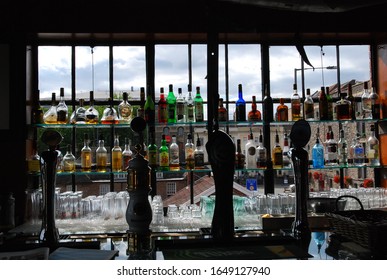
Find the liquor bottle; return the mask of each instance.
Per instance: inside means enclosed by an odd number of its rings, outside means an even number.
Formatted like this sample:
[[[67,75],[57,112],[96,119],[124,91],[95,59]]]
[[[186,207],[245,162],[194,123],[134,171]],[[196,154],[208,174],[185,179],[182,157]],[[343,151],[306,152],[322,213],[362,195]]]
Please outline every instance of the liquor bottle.
[[[56,150],[55,150],[57,154],[56,166],[56,170],[58,174],[59,173],[63,171],[63,155],[60,149],[60,147],[61,146],[57,145]]]
[[[158,104],[158,119],[159,123],[167,123],[168,119],[167,103],[165,97],[164,93],[164,89],[162,86],[160,89],[160,98]]]
[[[323,168],[324,166],[324,146],[321,144],[319,134],[319,129],[318,132],[316,134],[316,141],[312,149],[312,164],[313,168]]]
[[[367,140],[366,145],[366,152],[368,160],[368,164],[372,166],[379,166],[380,164],[379,142],[375,134],[375,126],[373,123],[370,127],[370,130],[371,134]]]
[[[57,124],[57,117],[56,100],[56,95],[54,91],[52,94],[51,105],[48,110],[44,113],[43,118],[44,123],[47,124]]]
[[[84,145],[82,149],[81,150],[81,170],[84,172],[89,172],[91,171],[92,161],[92,154],[91,149],[89,145],[89,136],[86,132],[84,135]]]
[[[329,129],[327,133],[326,146],[326,150],[325,157],[326,155],[325,165],[329,166],[333,166],[338,164],[338,151],[337,146],[338,148],[337,142],[334,138],[334,134],[331,127],[329,127]]]
[[[319,97],[319,119],[322,120],[329,120],[328,115],[328,101],[327,96],[325,93],[325,88],[323,87],[321,87],[321,89]]]
[[[191,170],[195,168],[195,164],[194,153],[195,148],[194,144],[192,140],[192,136],[193,135],[189,134],[187,136],[187,141],[185,145],[185,155],[186,169],[187,169]]]
[[[27,166],[29,175],[30,174],[37,174],[41,172],[41,158],[38,153],[37,142],[38,141],[33,141],[32,146],[32,153],[31,157],[27,160]]]
[[[306,120],[314,120],[314,102],[310,94],[310,90],[311,89],[307,88],[306,97],[304,103],[304,116]]]
[[[272,150],[272,156],[273,164],[273,168],[282,168],[283,166],[283,151],[280,145],[278,132],[276,129],[275,140],[275,144]]]
[[[172,137],[172,141],[169,147],[169,154],[170,152],[169,159],[169,170],[173,171],[177,171],[180,170],[179,153],[179,147],[176,141],[176,135],[173,135]]]
[[[101,124],[118,124],[119,122],[119,120],[116,109],[113,106],[113,101],[110,97],[108,100],[109,106],[104,109],[103,114],[101,120]]]
[[[42,124],[44,123],[43,116],[44,114],[43,109],[40,104],[38,99],[37,97],[32,108],[31,113],[31,124]],[[40,92],[38,89],[37,95],[38,97],[40,96]]]
[[[239,84],[238,87],[238,100],[236,101],[235,120],[238,121],[246,121],[246,103],[244,99],[243,100],[243,95],[242,84]]]
[[[198,122],[203,122],[204,120],[204,116],[203,101],[200,91],[200,87],[196,87],[196,94],[194,100],[194,107],[195,121]]]
[[[57,110],[57,123],[60,124],[67,124],[68,122],[68,108],[65,102],[64,97],[64,88],[60,88],[60,97],[59,102],[56,108]]]
[[[90,96],[89,107],[86,112],[85,117],[86,115],[86,123],[89,124],[98,124],[99,122],[99,112],[95,109],[94,104],[94,92],[92,91],[90,91]]]
[[[153,125],[155,121],[155,106],[152,95],[150,89],[148,89],[147,94],[147,95],[144,107],[145,119],[145,120],[148,124]]]
[[[197,138],[196,145],[194,152],[194,157],[195,169],[204,169],[204,152],[202,148],[201,142],[198,134]]]
[[[369,98],[371,102],[371,111],[372,119],[379,120],[380,118],[380,112],[381,108],[380,104],[380,100],[379,96],[376,91],[375,88],[371,88],[371,92],[370,93]]]
[[[267,89],[267,86],[265,86],[265,93],[263,101],[263,118],[264,122],[272,122],[273,120],[273,102],[272,98],[269,93]]]
[[[145,89],[146,88],[142,87],[140,89],[140,104],[138,109],[137,110],[137,116],[145,119],[145,112],[144,108],[145,102]]]
[[[340,136],[338,144],[338,162],[340,166],[347,167],[348,165],[348,144],[345,138],[344,131],[342,128],[340,131]]]
[[[276,112],[277,120],[278,121],[288,121],[288,106],[284,104],[284,98],[280,98],[280,103],[277,108],[277,114]]]
[[[76,159],[71,150],[71,146],[72,145],[68,144],[66,154],[64,155],[62,163],[64,172],[75,172],[76,168],[76,164],[75,163]]]
[[[353,95],[352,88],[352,84],[350,83],[348,83],[347,88],[347,100],[351,102],[350,112],[351,118],[352,120],[356,120],[356,104],[355,99]]]
[[[235,169],[244,169],[245,167],[246,156],[242,153],[241,144],[241,139],[237,139],[237,144],[235,156]]]
[[[261,169],[265,169],[267,166],[267,151],[263,144],[263,138],[262,131],[260,131],[258,147],[257,148],[257,156],[256,167]]]
[[[354,156],[353,161],[355,166],[364,166],[365,164],[365,152],[363,144],[360,142],[360,138],[361,138],[359,134],[357,134],[356,141],[354,149]]]
[[[127,92],[123,92],[122,100],[119,104],[118,107],[118,111],[119,123],[128,124],[131,122],[132,118],[132,107],[130,103],[128,101],[128,94]]]
[[[194,122],[195,120],[194,110],[195,111],[194,101],[192,97],[192,87],[189,83],[188,88],[188,94],[186,106],[186,114],[185,114],[187,119],[185,120],[188,122]]]
[[[293,84],[293,93],[291,97],[291,110],[292,120],[295,121],[296,121],[302,118],[301,111],[301,101],[300,97],[297,92],[297,85],[295,84]]]
[[[173,86],[171,83],[169,86],[169,92],[166,101],[167,101],[167,105],[168,119],[167,118],[168,123],[176,123],[176,98],[173,91]]]
[[[248,136],[248,140],[246,144],[245,143],[246,159],[246,167],[247,169],[251,169],[256,168],[257,155],[256,146],[254,142],[253,134],[251,128],[250,129],[250,133]]]
[[[148,152],[147,150],[148,157],[148,161],[149,165],[152,169],[156,170],[156,169],[158,165],[158,155],[157,150],[158,148],[155,142],[155,139],[154,134],[152,131],[150,138],[150,143],[148,146]]]
[[[361,97],[362,106],[363,116],[364,119],[371,119],[372,117],[372,106],[370,96],[368,85],[368,83],[367,81],[363,83],[363,87],[364,87],[362,96]]]
[[[334,106],[333,101],[331,93],[330,95],[329,87],[326,87],[325,93],[326,93],[328,109],[327,112],[328,110],[328,116],[327,114],[328,120],[333,120],[334,118],[334,113],[333,104]]]
[[[96,150],[96,166],[97,172],[106,172],[107,170],[107,165],[108,157],[107,150],[104,145],[104,139],[102,134],[100,134],[98,143],[98,147]]]
[[[346,98],[346,94],[345,92],[341,92],[340,96],[341,98],[340,100],[336,102],[336,116],[337,120],[350,120],[352,119],[351,112],[351,104],[349,100],[347,99]]]
[[[186,105],[185,100],[182,94],[182,88],[178,88],[178,95],[176,101],[176,114],[177,122],[185,122]]]
[[[223,102],[223,98],[219,98],[218,105],[218,121],[227,121],[227,110],[224,106]]]
[[[288,154],[289,150],[290,150],[289,143],[289,138],[287,133],[284,133],[283,156],[283,167],[285,168],[289,168],[291,167],[291,163],[290,158]]]
[[[249,111],[248,116],[248,121],[253,122],[261,121],[261,113],[257,108],[256,100],[256,96],[252,96],[252,100],[251,111]]]
[[[118,135],[115,135],[114,141],[114,145],[111,152],[111,168],[112,172],[118,172],[122,171],[123,162],[122,155],[122,150],[119,144],[119,139]]]
[[[168,171],[169,169],[169,149],[166,143],[166,138],[164,134],[162,136],[161,145],[159,149],[159,167],[161,171]]]
[[[126,137],[125,139],[124,146],[124,150],[122,151],[122,155],[123,171],[126,171],[129,165],[129,162],[132,158],[133,153],[132,152],[130,148],[130,142],[129,138]]]
[[[84,106],[84,99],[80,98],[82,99],[79,99],[79,103],[78,107],[75,111],[73,118],[70,118],[70,123],[81,124],[85,124],[86,122],[86,109]]]

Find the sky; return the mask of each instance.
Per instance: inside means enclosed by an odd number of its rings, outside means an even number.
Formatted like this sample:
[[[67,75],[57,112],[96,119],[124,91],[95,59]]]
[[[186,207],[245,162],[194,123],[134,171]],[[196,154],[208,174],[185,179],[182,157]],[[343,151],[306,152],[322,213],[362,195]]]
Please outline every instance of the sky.
[[[261,96],[260,51],[260,45],[228,45],[229,77],[229,101],[236,101],[238,84],[242,84],[245,101],[251,101],[251,96],[256,95],[259,101]],[[65,98],[70,99],[71,79],[71,47],[41,46],[39,50],[39,89],[41,93],[41,99],[51,98],[51,92],[57,92],[59,97],[59,87],[65,87]],[[81,46],[76,48],[76,83],[77,93],[84,94],[87,98],[89,91],[108,93],[109,66],[108,61],[109,56],[108,47],[100,46],[92,48]],[[155,87],[156,100],[158,99],[160,86],[167,92],[168,84],[173,84],[175,94],[177,94],[177,88],[181,87],[186,95],[188,80],[188,47],[184,45],[157,45],[155,49],[156,56]],[[121,46],[113,49],[113,65],[114,91],[120,92],[134,90],[139,91],[140,87],[146,87],[145,68],[145,48]],[[290,97],[292,93],[295,69],[301,69],[301,57],[294,46],[271,46],[270,51],[270,68],[271,96],[276,97]],[[326,66],[337,66],[336,46],[307,46],[305,49],[311,64],[317,69],[313,70],[305,63],[305,87],[310,88],[312,93],[321,87],[337,83],[337,70],[327,70]],[[369,52],[368,46],[340,46],[341,83],[353,79],[364,81],[370,79]],[[206,100],[207,89],[206,72],[206,45],[192,45],[192,79],[193,93],[196,86],[200,86],[202,96]],[[225,48],[222,44],[219,49],[219,93],[221,97],[225,97]],[[301,92],[301,72],[297,70],[297,81],[299,92]]]

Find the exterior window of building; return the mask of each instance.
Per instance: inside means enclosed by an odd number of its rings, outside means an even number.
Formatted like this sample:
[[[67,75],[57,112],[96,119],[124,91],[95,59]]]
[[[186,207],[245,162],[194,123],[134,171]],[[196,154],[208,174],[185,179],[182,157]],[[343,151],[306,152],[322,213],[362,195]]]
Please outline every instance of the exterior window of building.
[[[110,184],[100,184],[99,187],[99,195],[104,195],[109,192],[110,192]]]
[[[166,192],[167,196],[171,196],[175,194],[176,192],[176,183],[174,182],[168,182],[166,185]]]

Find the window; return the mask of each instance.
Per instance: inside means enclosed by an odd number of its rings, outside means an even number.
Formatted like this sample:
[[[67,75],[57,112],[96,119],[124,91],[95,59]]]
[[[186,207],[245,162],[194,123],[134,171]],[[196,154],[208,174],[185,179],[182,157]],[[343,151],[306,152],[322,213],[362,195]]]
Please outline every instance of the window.
[[[99,187],[99,195],[104,195],[108,193],[109,191],[110,193],[110,184],[100,184]]]
[[[166,194],[167,196],[171,196],[175,194],[176,192],[176,182],[168,182],[166,185]]]

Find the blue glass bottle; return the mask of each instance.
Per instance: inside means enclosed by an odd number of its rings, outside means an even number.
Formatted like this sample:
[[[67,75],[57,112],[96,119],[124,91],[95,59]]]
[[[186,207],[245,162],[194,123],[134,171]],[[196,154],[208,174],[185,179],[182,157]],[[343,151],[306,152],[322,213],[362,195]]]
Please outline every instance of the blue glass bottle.
[[[323,168],[324,166],[324,148],[322,144],[320,143],[318,135],[316,137],[316,142],[312,149],[312,160],[313,168]]]
[[[238,99],[236,102],[235,120],[238,121],[246,121],[246,103],[244,99],[243,98],[242,84],[239,84],[238,87]]]

